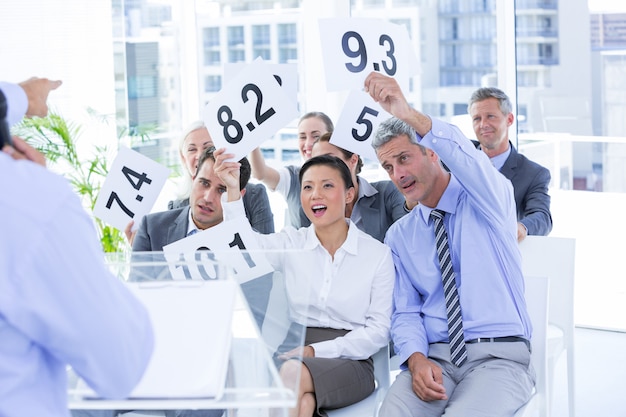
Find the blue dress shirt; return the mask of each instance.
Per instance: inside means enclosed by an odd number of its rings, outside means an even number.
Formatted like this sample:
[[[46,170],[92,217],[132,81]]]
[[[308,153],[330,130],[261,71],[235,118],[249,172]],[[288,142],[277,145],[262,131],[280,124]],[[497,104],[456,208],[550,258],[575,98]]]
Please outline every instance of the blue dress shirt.
[[[447,212],[444,221],[448,234],[453,267],[455,271],[463,317],[464,335],[466,340],[483,337],[519,336],[530,339],[531,326],[525,303],[521,258],[517,242],[517,219],[511,183],[495,169],[485,154],[476,148],[455,126],[433,119],[432,131],[419,140],[420,144],[435,151],[452,172],[450,181],[436,208]],[[392,225],[387,234],[385,241],[392,249],[396,271],[391,334],[402,364],[415,352],[420,352],[428,356],[429,343],[448,342],[447,317],[440,269],[437,257],[433,223],[429,216],[432,209],[421,204],[407,215]]]

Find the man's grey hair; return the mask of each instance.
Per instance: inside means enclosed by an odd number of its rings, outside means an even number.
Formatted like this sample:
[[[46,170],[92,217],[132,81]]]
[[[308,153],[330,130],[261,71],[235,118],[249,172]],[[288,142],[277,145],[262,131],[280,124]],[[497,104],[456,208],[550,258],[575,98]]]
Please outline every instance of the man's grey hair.
[[[472,94],[468,103],[468,114],[470,114],[470,109],[473,104],[483,101],[490,98],[494,98],[498,100],[500,108],[503,114],[507,115],[512,112],[512,104],[510,98],[501,90],[495,87],[483,87],[478,89]]]
[[[406,135],[411,143],[415,144],[421,147],[417,141],[416,132],[409,124],[397,118],[393,117],[384,121],[380,124],[372,141],[371,144],[375,151],[396,137]]]

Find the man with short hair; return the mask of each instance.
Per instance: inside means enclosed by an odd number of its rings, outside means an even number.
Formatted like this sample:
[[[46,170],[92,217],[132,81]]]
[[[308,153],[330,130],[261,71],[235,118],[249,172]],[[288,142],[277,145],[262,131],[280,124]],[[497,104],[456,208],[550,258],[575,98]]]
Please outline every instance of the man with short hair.
[[[396,272],[391,332],[402,370],[389,390],[380,410],[380,416],[406,417],[473,416],[511,416],[530,399],[535,380],[530,358],[531,325],[524,297],[524,282],[518,245],[516,212],[511,183],[494,169],[486,155],[480,151],[454,126],[431,118],[410,107],[396,80],[373,71],[365,80],[366,92],[394,117],[380,124],[372,144],[382,166],[408,202],[419,203],[410,213],[395,222],[388,231],[385,240],[392,250]],[[443,169],[442,161],[450,171]]]
[[[551,178],[549,170],[519,154],[510,141],[508,131],[514,120],[511,101],[507,95],[499,89],[494,87],[484,87],[476,90],[469,99],[468,112],[471,117],[474,131],[478,140],[475,145],[489,156],[492,163],[513,185],[516,205],[518,225],[517,237],[520,242],[528,235],[548,235],[552,229],[552,220],[550,210],[550,197],[548,193],[548,188]]]
[[[226,187],[221,180],[213,171],[215,160],[213,156],[214,146],[204,150],[199,160],[193,180],[190,196],[190,204],[179,208],[146,215],[141,221],[132,246],[133,251],[162,251],[164,246],[186,237],[192,233],[210,228],[222,222],[223,216],[221,202],[221,195],[226,191]],[[240,182],[242,196],[245,192],[245,187],[250,176],[250,165],[245,157],[240,162],[242,166],[242,174]]]

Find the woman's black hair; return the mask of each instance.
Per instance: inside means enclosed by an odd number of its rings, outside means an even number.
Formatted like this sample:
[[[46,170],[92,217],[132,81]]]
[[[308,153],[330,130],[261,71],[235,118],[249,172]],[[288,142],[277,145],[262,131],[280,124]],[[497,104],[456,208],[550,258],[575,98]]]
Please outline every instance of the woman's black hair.
[[[356,154],[352,152],[334,144],[330,144],[337,148],[341,152],[345,159],[349,159]],[[319,142],[326,142],[330,143],[330,140],[332,136],[332,133],[324,133],[320,138],[315,141],[313,146]],[[361,171],[363,166],[363,162],[360,156],[361,155],[357,155],[358,159],[355,169],[357,176]]]
[[[340,173],[346,188],[346,190],[354,186],[349,168],[348,167],[343,160],[335,156],[329,155],[318,155],[320,156],[313,157],[307,160],[302,166],[299,175],[300,184],[302,184],[302,179],[305,172],[313,166],[323,165],[335,169]]]

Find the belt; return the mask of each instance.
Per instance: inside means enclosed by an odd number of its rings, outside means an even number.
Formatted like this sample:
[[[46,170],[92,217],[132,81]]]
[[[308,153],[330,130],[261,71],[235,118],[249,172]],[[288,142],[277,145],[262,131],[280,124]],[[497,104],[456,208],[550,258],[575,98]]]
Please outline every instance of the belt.
[[[508,336],[506,337],[480,338],[465,341],[465,343],[470,344],[479,343],[502,342],[521,342],[525,343],[529,350],[531,347],[530,342],[526,339],[521,337],[513,336]]]

